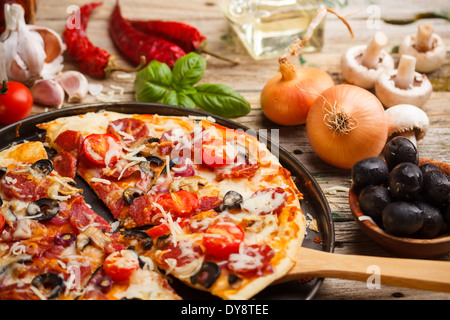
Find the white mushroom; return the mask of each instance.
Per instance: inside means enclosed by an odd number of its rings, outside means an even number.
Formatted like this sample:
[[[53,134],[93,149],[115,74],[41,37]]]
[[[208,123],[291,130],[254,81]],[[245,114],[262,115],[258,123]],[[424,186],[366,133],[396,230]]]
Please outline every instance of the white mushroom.
[[[400,104],[411,104],[421,108],[427,101],[432,93],[432,86],[426,75],[415,72],[415,68],[416,58],[408,55],[402,55],[399,64],[398,69],[381,74],[376,83],[375,84],[375,94],[386,108],[387,108]]]
[[[394,61],[387,51],[383,50],[383,48],[387,43],[388,40],[386,35],[382,31],[376,33],[369,44],[356,46],[348,49],[341,59],[341,67],[343,75],[346,81],[352,84],[368,89],[373,88],[380,74],[394,69]]]
[[[427,73],[437,70],[444,62],[446,57],[446,47],[441,37],[435,33],[432,25],[428,23],[423,23],[418,26],[418,30],[417,34],[409,35],[405,37],[399,47],[399,54],[404,56],[404,54],[413,56],[417,59],[416,66],[416,71]]]
[[[385,110],[385,114],[388,125],[388,137],[399,136],[403,136],[407,138],[417,147],[417,141],[423,139],[427,132],[429,125],[429,119],[426,113],[421,109],[413,105],[405,104],[397,105]]]

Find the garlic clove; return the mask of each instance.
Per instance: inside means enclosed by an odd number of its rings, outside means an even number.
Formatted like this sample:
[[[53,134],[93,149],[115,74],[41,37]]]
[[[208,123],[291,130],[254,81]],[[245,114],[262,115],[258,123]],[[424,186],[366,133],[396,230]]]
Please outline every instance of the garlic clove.
[[[81,102],[85,98],[88,93],[88,82],[85,76],[81,73],[77,71],[71,70],[72,71],[67,71],[57,76],[56,80],[62,87],[67,94],[69,103],[74,103]]]
[[[31,88],[31,93],[33,97],[35,103],[45,106],[50,107],[55,107],[59,109],[62,105],[64,101],[65,94],[63,89],[59,83],[54,80],[50,79],[46,79],[44,80],[37,80]]]

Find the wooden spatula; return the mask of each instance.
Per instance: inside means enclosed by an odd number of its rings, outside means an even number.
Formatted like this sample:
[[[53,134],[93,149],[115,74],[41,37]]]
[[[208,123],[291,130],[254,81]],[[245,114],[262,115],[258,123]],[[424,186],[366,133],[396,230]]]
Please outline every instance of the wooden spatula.
[[[450,262],[442,261],[413,259],[393,258],[340,254],[326,252],[302,247],[300,251],[300,255],[295,266],[291,269],[287,275],[276,282],[276,284],[309,276],[328,278],[336,278],[366,282],[371,276],[375,276],[375,272],[379,272],[380,280],[379,284],[442,292],[450,292]]]

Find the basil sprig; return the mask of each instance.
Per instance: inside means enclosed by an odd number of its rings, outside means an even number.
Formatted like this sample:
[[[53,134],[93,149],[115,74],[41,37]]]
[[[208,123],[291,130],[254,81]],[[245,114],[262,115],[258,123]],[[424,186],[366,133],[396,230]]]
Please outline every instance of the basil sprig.
[[[249,113],[251,108],[249,102],[238,93],[231,88],[221,84],[196,84],[202,79],[206,69],[206,60],[201,56],[192,52],[178,59],[171,70],[167,64],[154,60],[137,74],[134,84],[137,100],[141,102],[147,102],[160,103],[194,109],[197,106],[205,111],[224,117],[238,117]]]

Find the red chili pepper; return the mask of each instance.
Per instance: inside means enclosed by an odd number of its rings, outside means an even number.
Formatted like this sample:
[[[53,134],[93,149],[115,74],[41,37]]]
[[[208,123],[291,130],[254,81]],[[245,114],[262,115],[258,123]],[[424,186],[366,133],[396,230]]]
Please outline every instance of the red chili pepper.
[[[220,59],[233,63],[237,63],[237,61],[230,59],[209,51],[206,47],[206,38],[199,30],[192,26],[181,22],[154,20],[126,20],[130,25],[136,29],[148,35],[152,35],[163,38],[176,44],[183,49],[186,53],[190,52],[205,53]]]
[[[166,64],[172,67],[176,60],[186,54],[184,50],[175,44],[157,36],[143,33],[131,26],[129,22],[124,19],[121,13],[118,3],[117,2],[110,19],[110,33],[113,40],[116,45],[122,53],[135,62],[139,63],[141,56],[145,56],[147,61],[157,60]]]
[[[165,39],[178,45],[186,52],[194,52],[202,49],[206,44],[206,37],[199,32],[195,27],[184,23],[171,21],[151,20],[146,21],[140,20],[127,20],[133,27],[142,32],[148,34],[152,34]]]
[[[67,51],[70,55],[78,64],[81,71],[91,76],[102,78],[108,76],[110,72],[116,70],[133,71],[133,69],[127,70],[116,65],[115,56],[112,55],[107,51],[94,45],[87,37],[86,31],[90,15],[93,9],[103,4],[100,2],[83,5],[80,9],[79,16],[77,11],[71,18],[75,19],[79,18],[79,25],[70,26],[67,23],[63,35],[67,47]]]

